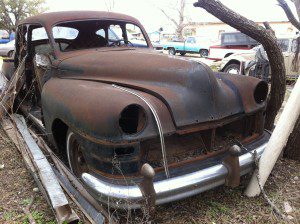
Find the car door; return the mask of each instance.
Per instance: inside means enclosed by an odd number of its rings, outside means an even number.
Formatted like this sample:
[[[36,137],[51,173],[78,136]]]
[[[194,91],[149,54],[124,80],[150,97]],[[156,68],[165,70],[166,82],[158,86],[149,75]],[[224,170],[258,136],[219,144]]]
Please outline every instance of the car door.
[[[196,42],[196,38],[194,37],[188,37],[185,43],[185,51],[188,52],[195,52]]]

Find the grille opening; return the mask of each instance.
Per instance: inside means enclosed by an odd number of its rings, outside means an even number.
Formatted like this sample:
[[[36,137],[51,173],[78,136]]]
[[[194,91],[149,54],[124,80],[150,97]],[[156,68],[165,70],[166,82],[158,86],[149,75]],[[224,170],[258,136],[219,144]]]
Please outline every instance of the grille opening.
[[[208,156],[226,152],[230,147],[238,142],[242,142],[248,138],[251,138],[258,133],[256,123],[257,115],[251,115],[253,116],[248,116],[215,129],[210,129],[182,135],[178,134],[174,134],[165,138],[165,142],[167,158],[169,164],[192,160],[196,158],[201,159]],[[152,139],[141,142],[140,148],[143,156],[143,160],[155,168],[162,167],[163,163],[159,137],[155,139]]]
[[[146,115],[144,110],[141,106],[133,104],[126,107],[121,113],[121,115],[119,121],[119,125],[122,131],[126,134],[135,134],[139,132],[144,128],[146,121]]]

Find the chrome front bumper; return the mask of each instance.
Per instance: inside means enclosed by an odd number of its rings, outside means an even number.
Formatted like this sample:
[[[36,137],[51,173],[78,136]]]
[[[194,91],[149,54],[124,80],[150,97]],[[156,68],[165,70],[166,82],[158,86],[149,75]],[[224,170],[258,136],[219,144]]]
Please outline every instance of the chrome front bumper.
[[[156,204],[162,204],[186,198],[208,190],[224,184],[228,171],[226,167],[221,162],[220,164],[212,166],[208,168],[183,175],[155,182],[154,183],[154,187],[156,194]],[[91,194],[99,201],[115,208],[129,208],[133,209],[142,207],[143,197],[140,188],[136,185],[131,186],[117,185],[107,182],[105,182],[87,173],[83,173],[82,178],[86,185],[90,190]],[[240,172],[240,176],[244,175],[252,170],[254,161],[253,155],[249,152],[239,156]],[[256,151],[258,156],[260,157],[266,147],[267,143],[264,144],[252,150],[252,152]]]

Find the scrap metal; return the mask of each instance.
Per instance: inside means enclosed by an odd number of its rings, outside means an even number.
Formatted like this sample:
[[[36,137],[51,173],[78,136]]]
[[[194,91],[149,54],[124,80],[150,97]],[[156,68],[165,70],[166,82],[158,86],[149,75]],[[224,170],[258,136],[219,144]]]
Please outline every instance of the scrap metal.
[[[22,116],[14,115],[13,119],[18,129],[27,145],[33,160],[32,161],[36,168],[39,174],[40,179],[49,197],[52,206],[55,212],[57,220],[60,224],[65,222],[70,223],[80,219],[78,217],[71,208],[67,199],[61,187],[58,182],[54,173],[51,166],[42,152],[30,134],[27,128],[24,118]]]

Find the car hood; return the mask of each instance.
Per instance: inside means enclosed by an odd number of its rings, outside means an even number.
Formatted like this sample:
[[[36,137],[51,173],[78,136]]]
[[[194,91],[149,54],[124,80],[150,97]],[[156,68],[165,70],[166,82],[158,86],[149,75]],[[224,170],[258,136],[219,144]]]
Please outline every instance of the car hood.
[[[180,127],[210,121],[218,120],[235,114],[242,113],[246,111],[240,91],[232,81],[228,80],[221,75],[217,78],[210,68],[204,64],[177,57],[160,54],[152,50],[117,48],[115,49],[105,49],[81,52],[74,53],[62,59],[58,66],[58,73],[60,78],[78,79],[102,82],[123,86],[152,94],[164,102],[169,110],[176,126]],[[258,107],[254,105],[250,110],[254,110]],[[122,100],[122,95],[119,99]]]

